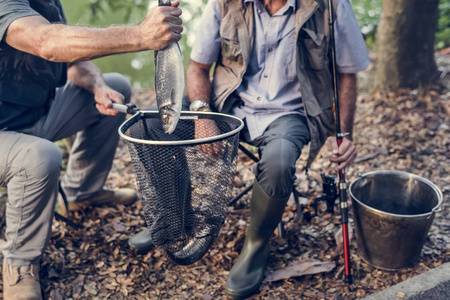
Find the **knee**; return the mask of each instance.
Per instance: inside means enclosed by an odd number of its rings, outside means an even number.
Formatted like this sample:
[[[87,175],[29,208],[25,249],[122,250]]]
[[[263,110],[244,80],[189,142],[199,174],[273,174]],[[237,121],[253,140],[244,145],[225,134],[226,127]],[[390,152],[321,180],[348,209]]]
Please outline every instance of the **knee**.
[[[103,75],[103,76],[107,85],[118,92],[122,94],[125,98],[124,103],[129,103],[131,98],[132,90],[130,82],[126,77],[118,73],[107,73]]]
[[[27,169],[30,180],[34,179],[39,181],[44,180],[44,181],[58,179],[60,172],[62,160],[62,156],[61,151],[57,145],[49,141],[42,139],[31,145],[29,149],[25,158],[24,165]]]
[[[279,199],[288,197],[292,191],[293,184],[295,179],[295,164],[298,157],[290,150],[294,145],[289,141],[280,139],[274,144],[277,146],[273,146],[264,150],[261,156],[261,159],[257,167],[257,178],[264,191],[271,197]]]

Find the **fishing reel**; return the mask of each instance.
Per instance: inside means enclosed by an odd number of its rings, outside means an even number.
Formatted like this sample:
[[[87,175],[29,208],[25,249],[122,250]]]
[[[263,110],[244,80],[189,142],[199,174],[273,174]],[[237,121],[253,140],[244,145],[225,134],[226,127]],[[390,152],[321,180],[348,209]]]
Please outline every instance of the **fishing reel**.
[[[320,201],[325,201],[327,206],[326,212],[334,214],[334,206],[336,199],[338,199],[339,195],[336,184],[336,175],[326,175],[323,173],[321,173],[322,181],[322,196],[315,199],[313,205],[314,209],[314,213],[313,215],[308,211],[304,213],[304,217],[307,222],[310,222],[310,220],[318,215],[318,205]]]

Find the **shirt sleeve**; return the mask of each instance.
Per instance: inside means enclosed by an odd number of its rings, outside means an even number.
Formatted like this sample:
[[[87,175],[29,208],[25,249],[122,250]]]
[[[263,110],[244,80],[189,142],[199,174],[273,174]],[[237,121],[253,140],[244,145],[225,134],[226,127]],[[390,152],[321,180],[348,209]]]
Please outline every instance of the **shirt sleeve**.
[[[204,10],[199,28],[196,34],[195,42],[190,56],[193,61],[203,64],[212,64],[217,61],[221,45],[220,30],[221,16],[217,1],[218,0],[209,0]]]
[[[336,14],[335,27],[336,59],[338,72],[343,73],[356,73],[364,70],[369,66],[370,62],[366,45],[361,32],[354,12],[349,0],[339,0]]]
[[[40,15],[30,7],[29,1],[25,0],[0,0],[0,42],[4,40],[6,32],[11,23],[19,18],[36,15]]]

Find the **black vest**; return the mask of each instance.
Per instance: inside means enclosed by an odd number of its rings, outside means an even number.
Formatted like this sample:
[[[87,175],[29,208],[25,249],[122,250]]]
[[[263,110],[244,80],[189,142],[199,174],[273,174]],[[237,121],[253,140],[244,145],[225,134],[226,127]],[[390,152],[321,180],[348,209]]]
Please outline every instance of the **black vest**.
[[[36,56],[20,51],[8,46],[4,41],[1,41],[0,50],[0,130],[5,129],[12,130],[31,126],[47,113],[52,99],[54,98],[56,88],[64,85],[67,79],[67,70],[66,63],[57,63],[48,61]],[[51,23],[66,23],[66,19],[59,0],[29,0],[31,8],[40,14]]]

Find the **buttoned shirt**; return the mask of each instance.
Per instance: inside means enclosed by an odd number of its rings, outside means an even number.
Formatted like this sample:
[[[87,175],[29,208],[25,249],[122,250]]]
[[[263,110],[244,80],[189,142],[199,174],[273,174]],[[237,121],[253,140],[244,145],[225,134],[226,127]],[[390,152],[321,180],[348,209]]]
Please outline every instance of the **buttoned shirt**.
[[[296,4],[295,0],[287,0],[286,4],[270,17],[260,0],[245,0],[244,5],[254,1],[254,43],[246,73],[244,74],[242,82],[235,92],[242,100],[231,109],[230,113],[245,120],[251,140],[260,136],[273,121],[282,116],[289,114],[299,114],[304,115],[303,105],[300,92],[301,82],[297,79],[296,68],[295,41],[295,18]],[[351,5],[348,0],[339,0],[336,15],[335,31],[337,59],[337,65],[339,73],[354,73],[366,69],[370,62],[366,47]],[[210,0],[206,6],[191,54],[191,60],[204,64],[212,64],[217,60],[220,50],[221,38],[219,33],[221,18],[217,0]]]

